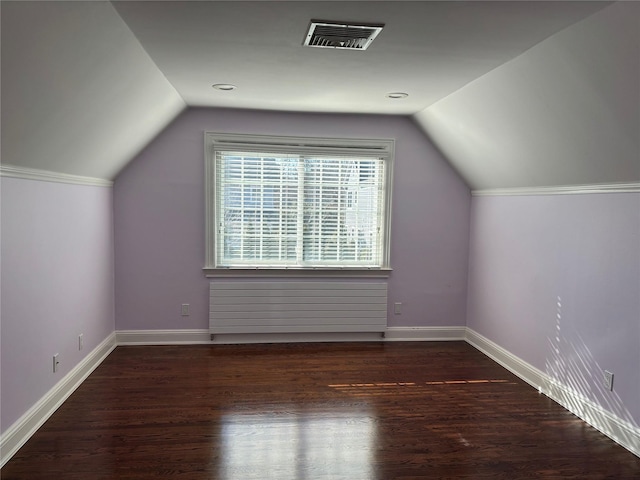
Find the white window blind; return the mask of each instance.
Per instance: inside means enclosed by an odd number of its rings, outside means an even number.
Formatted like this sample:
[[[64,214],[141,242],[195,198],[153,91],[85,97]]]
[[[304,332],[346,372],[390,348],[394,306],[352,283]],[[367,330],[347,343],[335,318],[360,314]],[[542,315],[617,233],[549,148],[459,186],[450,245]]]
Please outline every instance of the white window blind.
[[[290,139],[275,141],[273,137],[256,142],[254,137],[237,139],[211,142],[207,178],[214,183],[208,197],[211,229],[209,265],[214,268],[378,268],[388,267],[388,211],[392,144],[388,141],[374,143],[342,144],[337,141],[310,139]]]

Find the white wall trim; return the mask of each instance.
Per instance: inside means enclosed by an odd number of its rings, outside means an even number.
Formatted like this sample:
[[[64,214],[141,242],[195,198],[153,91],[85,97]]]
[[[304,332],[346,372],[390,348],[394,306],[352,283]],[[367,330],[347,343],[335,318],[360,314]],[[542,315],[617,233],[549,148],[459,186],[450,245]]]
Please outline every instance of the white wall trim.
[[[51,389],[35,404],[4,432],[0,441],[0,467],[2,467],[31,437],[45,422],[83,382],[96,367],[100,365],[116,346],[116,335],[112,333],[81,361]]]
[[[466,327],[387,327],[384,339],[378,332],[371,332],[355,333],[351,332],[329,333],[285,333],[263,334],[216,334],[212,342],[208,329],[162,330],[121,330],[116,332],[117,345],[169,345],[192,344],[238,344],[261,343],[312,342],[381,341],[464,341]]]
[[[170,345],[267,343],[330,341],[465,341],[568,410],[640,458],[640,428],[625,421],[566,386],[559,383],[544,373],[480,334],[467,327],[388,327],[384,340],[376,333],[298,334],[218,335],[212,342],[208,329],[158,330],[122,330],[112,333],[6,431],[0,440],[0,468],[10,459],[105,358],[119,345]]]
[[[385,336],[386,341],[465,341],[466,327],[462,326],[455,327],[388,327]]]
[[[379,341],[383,340],[380,333],[374,332],[354,333],[350,332],[334,333],[278,333],[256,334],[216,334],[212,340],[208,329],[186,329],[182,330],[123,330],[115,332],[118,345],[161,345],[202,344],[244,344],[267,343],[308,342],[336,342],[359,341]]]
[[[378,138],[366,139],[317,137],[282,136],[204,132],[205,144],[205,226],[206,246],[204,271],[206,275],[214,275],[226,267],[226,260],[220,257],[218,250],[218,227],[220,219],[215,219],[222,201],[218,194],[219,190],[214,187],[220,179],[215,178],[221,161],[218,157],[221,152],[229,151],[270,152],[278,154],[290,153],[295,155],[332,154],[361,157],[379,160],[385,165],[381,173],[383,204],[379,204],[382,224],[378,240],[381,251],[376,263],[382,270],[388,270],[390,263],[390,240],[391,230],[393,174],[395,150],[395,140]],[[306,265],[296,265],[298,269],[306,270],[310,267]]]
[[[561,384],[548,375],[519,358],[497,344],[471,329],[467,327],[466,341],[483,353],[562,406],[608,437],[640,458],[640,428],[618,417],[572,389],[566,385]]]
[[[98,178],[81,176],[61,173],[12,165],[2,164],[0,167],[0,176],[32,180],[81,185],[113,187],[113,181]]]
[[[548,382],[542,387],[542,392],[549,397],[599,431],[640,458],[640,428],[622,419],[581,395],[569,387],[549,378]]]
[[[211,343],[210,336],[208,329],[183,329],[179,330],[119,330],[115,332],[117,345],[154,345],[207,344]]]
[[[600,184],[536,187],[502,188],[492,189],[472,190],[472,196],[504,196],[539,195],[556,195],[579,194],[616,193],[636,193],[640,192],[640,182],[634,182],[630,183],[618,183]]]
[[[466,341],[480,351],[501,365],[527,383],[539,391],[546,382],[546,374],[511,353],[490,340],[471,329],[467,327],[466,337]]]
[[[206,278],[219,278],[264,279],[274,280],[285,279],[310,278],[314,279],[321,278],[341,279],[352,278],[383,279],[388,279],[392,272],[392,268],[381,268],[377,269],[369,268],[344,268],[336,269],[330,268],[296,269],[292,268],[288,269],[284,268],[254,268],[214,268],[216,269],[202,268]]]

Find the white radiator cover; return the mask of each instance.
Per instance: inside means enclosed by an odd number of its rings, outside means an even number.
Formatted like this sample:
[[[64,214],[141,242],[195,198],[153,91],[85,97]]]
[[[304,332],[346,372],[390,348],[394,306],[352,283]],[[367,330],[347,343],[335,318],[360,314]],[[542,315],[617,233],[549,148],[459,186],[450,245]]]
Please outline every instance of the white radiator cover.
[[[387,283],[353,282],[307,282],[285,281],[280,282],[258,281],[210,282],[210,304],[209,325],[211,334],[303,333],[350,332],[385,332],[387,325]]]

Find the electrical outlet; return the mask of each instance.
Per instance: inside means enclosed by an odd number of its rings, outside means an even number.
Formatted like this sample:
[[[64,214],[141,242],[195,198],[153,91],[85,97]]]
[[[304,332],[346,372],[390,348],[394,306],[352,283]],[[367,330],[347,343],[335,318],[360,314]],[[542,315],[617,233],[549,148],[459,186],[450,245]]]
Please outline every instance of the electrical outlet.
[[[80,352],[83,348],[83,334],[79,334],[78,339],[78,349]]]
[[[54,373],[58,371],[59,363],[59,354],[55,354],[53,357],[53,371]]]
[[[613,391],[613,386],[614,374],[611,372],[605,370],[604,372],[603,383],[605,388],[610,391]]]
[[[402,313],[402,304],[401,302],[397,302],[395,303],[394,304],[394,314],[399,315]]]
[[[188,304],[182,304],[181,307],[181,315],[184,316],[189,316],[190,314],[190,305]]]

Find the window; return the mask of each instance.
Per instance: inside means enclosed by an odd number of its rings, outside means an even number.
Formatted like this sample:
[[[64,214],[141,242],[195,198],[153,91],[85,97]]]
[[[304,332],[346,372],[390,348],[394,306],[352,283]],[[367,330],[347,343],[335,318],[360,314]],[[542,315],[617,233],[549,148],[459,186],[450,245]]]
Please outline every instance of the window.
[[[214,134],[208,132],[205,136],[207,202],[206,206],[207,242],[206,269],[388,269],[390,192],[394,142],[390,140],[349,140]]]

